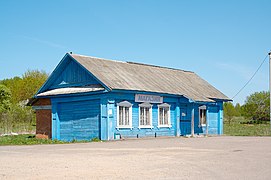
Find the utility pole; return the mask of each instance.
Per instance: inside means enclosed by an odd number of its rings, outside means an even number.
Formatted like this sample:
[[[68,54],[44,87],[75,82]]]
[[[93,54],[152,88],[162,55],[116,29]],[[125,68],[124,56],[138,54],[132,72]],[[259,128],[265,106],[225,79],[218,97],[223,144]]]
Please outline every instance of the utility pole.
[[[269,93],[270,97],[270,130],[271,128],[271,50],[269,53],[269,92],[270,94]]]

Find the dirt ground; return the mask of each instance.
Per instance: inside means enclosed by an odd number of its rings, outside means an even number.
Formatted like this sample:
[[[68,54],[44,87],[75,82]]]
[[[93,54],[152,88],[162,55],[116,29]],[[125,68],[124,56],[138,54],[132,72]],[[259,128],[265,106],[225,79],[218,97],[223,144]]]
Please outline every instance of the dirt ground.
[[[197,138],[174,138],[159,138],[128,140],[109,142],[98,142],[78,144],[50,145],[14,146],[0,146],[0,179],[143,179],[247,179],[271,179],[271,137],[219,137]]]

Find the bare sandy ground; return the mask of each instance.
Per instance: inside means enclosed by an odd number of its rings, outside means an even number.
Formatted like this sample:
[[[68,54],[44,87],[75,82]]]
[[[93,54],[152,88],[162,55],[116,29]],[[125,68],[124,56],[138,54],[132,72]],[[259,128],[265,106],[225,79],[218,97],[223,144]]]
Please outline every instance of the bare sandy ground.
[[[158,138],[116,141],[112,142],[105,142],[76,144],[54,145],[11,146],[0,146],[0,179],[247,179],[271,179],[271,137],[209,137],[207,138]]]

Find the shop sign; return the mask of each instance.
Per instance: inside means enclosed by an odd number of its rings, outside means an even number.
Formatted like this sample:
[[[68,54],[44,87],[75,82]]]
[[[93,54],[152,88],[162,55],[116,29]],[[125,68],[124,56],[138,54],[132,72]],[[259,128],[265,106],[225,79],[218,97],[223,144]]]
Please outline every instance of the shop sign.
[[[154,95],[138,94],[136,94],[135,97],[135,102],[142,102],[157,103],[163,103],[163,97]]]

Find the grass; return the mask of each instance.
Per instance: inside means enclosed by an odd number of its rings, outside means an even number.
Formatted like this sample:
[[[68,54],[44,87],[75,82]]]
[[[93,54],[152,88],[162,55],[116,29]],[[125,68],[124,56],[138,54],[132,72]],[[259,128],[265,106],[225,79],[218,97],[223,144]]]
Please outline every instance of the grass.
[[[74,140],[70,142],[66,142],[62,141],[47,139],[39,139],[35,138],[35,135],[25,134],[27,135],[19,135],[11,136],[13,135],[5,136],[1,136],[0,139],[0,146],[3,145],[27,145],[44,144],[60,144],[77,143],[94,142],[98,142],[97,138],[95,138],[92,140],[87,141],[87,140],[82,141]]]
[[[242,117],[234,117],[230,125],[226,119],[224,122],[224,133],[225,135],[236,136],[271,136],[271,133],[270,126],[269,122],[260,122],[247,120]],[[86,140],[82,141],[74,140],[70,142],[66,142],[62,141],[47,139],[39,139],[35,138],[35,135],[31,134],[26,134],[22,135],[18,135],[12,136],[13,135],[5,136],[0,136],[0,146],[3,145],[24,145],[45,144],[61,144],[74,143],[95,142],[99,142],[101,141],[97,138],[93,138],[92,140]]]
[[[226,119],[224,122],[224,133],[225,135],[238,136],[271,136],[270,123],[268,122],[262,122],[260,123],[256,121],[255,122],[248,120],[247,120],[242,117],[234,117],[230,125]]]
[[[36,126],[35,124],[31,124],[27,123],[19,122],[11,124],[6,124],[0,121],[0,135],[3,134],[9,133],[11,132],[22,133],[29,132],[27,133],[31,134],[31,132],[35,132],[36,130]]]

